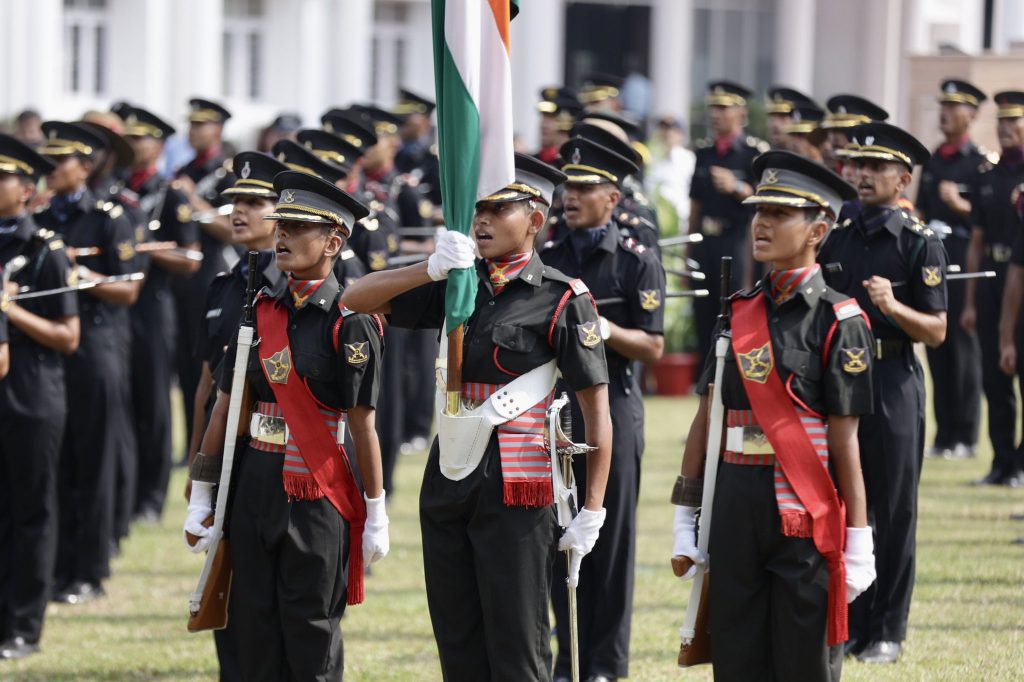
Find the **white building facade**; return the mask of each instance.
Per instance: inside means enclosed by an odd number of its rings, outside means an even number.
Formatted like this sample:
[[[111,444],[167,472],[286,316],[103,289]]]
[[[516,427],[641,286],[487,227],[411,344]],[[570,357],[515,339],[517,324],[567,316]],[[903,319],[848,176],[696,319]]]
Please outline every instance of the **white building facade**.
[[[227,130],[228,137],[243,144],[252,143],[255,130],[283,111],[295,111],[311,126],[327,108],[360,100],[392,104],[401,85],[428,95],[433,91],[429,0],[0,0],[0,119],[31,106],[48,118],[73,118],[90,108],[106,108],[116,99],[139,103],[179,124],[184,124],[188,97],[201,96],[222,101],[235,115]],[[725,76],[761,90],[772,82],[803,89],[822,100],[839,91],[859,93],[884,105],[899,123],[908,56],[946,51],[1005,53],[1019,48],[1024,40],[1024,0],[994,0],[986,15],[986,0],[520,0],[521,14],[513,23],[512,45],[516,127],[529,146],[536,142],[536,97],[541,86],[578,81],[586,70],[641,73],[652,81],[651,114],[669,113],[688,117],[707,79]]]

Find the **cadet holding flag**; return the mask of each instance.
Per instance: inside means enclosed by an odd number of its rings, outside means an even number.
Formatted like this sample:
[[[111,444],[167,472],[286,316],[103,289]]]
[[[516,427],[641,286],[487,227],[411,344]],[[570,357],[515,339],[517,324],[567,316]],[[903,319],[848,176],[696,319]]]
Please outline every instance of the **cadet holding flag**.
[[[771,151],[756,158],[752,168],[759,185],[745,203],[757,207],[750,228],[755,261],[773,265],[762,284],[729,297],[730,314],[721,316],[713,336],[728,339],[713,399],[725,408],[725,446],[715,479],[712,509],[704,509],[702,524],[710,514],[710,611],[711,657],[716,681],[767,679],[822,681],[838,679],[847,631],[847,604],[873,582],[874,565],[857,437],[858,418],[872,408],[871,333],[857,302],[826,286],[815,257],[845,199],[854,197],[854,189],[825,167],[786,151]],[[681,474],[672,492],[675,516],[673,557],[685,557],[702,565],[707,559],[695,545],[696,516],[708,496],[704,496],[705,460],[708,438],[709,390],[718,363],[711,354],[697,388],[702,399],[686,440]],[[683,579],[696,573],[692,565]]]

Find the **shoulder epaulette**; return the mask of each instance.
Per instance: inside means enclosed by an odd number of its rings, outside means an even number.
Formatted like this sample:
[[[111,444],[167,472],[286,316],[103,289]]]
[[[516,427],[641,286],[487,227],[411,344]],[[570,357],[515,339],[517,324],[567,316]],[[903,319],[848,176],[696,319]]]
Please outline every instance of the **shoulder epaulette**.
[[[756,148],[761,154],[770,150],[770,144],[766,141],[754,136],[747,136],[745,140],[748,147]]]
[[[355,257],[355,254],[353,250],[349,248],[346,248],[341,251],[339,258],[343,261],[347,261]]]
[[[582,295],[589,292],[589,289],[585,283],[581,279],[575,278],[568,282],[570,288],[576,296]]]
[[[45,242],[55,236],[55,232],[46,228],[39,228],[33,235],[33,237],[40,240]]]
[[[620,244],[627,250],[637,254],[642,254],[647,250],[645,246],[632,237],[626,237],[620,240]]]
[[[540,246],[541,250],[545,250],[550,248],[554,246],[555,243],[554,240],[547,240]]]
[[[116,219],[122,215],[124,211],[122,206],[111,201],[103,201],[101,200],[96,202],[96,209],[100,210],[108,214],[112,219]]]
[[[848,319],[862,315],[862,310],[857,302],[855,298],[848,298],[833,304],[833,310],[838,321]]]

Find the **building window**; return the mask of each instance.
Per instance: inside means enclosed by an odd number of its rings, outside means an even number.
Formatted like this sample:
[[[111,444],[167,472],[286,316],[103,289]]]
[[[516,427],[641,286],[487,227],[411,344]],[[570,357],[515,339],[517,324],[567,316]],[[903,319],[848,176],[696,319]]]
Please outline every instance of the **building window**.
[[[107,0],[64,0],[64,39],[65,51],[63,72],[65,89],[73,94],[92,95],[102,95],[106,92],[108,71],[107,54],[107,41],[108,37],[106,18]]]
[[[383,106],[390,106],[396,101],[398,90],[405,82],[406,70],[406,48],[408,40],[407,34],[409,30],[420,30],[420,27],[410,27],[407,22],[408,7],[405,3],[393,2],[378,2],[375,6],[372,46],[371,79],[371,99]]]
[[[224,32],[222,36],[222,80],[224,95],[230,98],[261,99],[264,93],[263,42],[265,12],[264,0],[225,0],[224,9],[225,13]]]

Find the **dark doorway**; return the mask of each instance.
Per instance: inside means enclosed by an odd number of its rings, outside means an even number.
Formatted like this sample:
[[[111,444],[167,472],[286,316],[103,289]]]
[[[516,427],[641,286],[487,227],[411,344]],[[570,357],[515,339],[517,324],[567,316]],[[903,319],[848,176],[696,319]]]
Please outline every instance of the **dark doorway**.
[[[577,87],[586,75],[593,72],[607,73],[624,77],[633,72],[649,77],[650,65],[649,44],[651,29],[650,23],[651,11],[649,6],[618,6],[601,3],[571,3],[567,5],[565,26],[566,36],[565,82]]]

